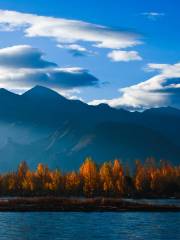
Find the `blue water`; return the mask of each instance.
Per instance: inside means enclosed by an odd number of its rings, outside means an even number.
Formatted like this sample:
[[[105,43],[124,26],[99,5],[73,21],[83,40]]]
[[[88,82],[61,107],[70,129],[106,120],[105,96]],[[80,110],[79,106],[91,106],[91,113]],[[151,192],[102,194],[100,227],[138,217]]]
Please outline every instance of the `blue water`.
[[[52,213],[45,212],[41,213],[0,213],[0,240],[42,240],[65,240],[69,239],[78,240],[85,240],[96,239],[111,240],[120,239],[124,240],[128,239],[133,240],[140,239],[144,240],[147,239],[151,240],[153,239],[157,240],[161,239],[166,240],[173,240],[180,239],[180,213],[145,213],[141,212],[105,213]]]
[[[124,198],[125,201],[134,202],[146,204],[149,203],[147,204],[163,205],[171,205],[180,206],[180,199],[132,199]]]

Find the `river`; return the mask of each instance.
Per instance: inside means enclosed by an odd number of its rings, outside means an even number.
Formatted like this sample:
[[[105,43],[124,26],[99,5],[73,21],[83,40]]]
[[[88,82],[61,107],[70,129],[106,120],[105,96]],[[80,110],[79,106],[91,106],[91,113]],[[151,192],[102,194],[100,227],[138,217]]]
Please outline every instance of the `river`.
[[[103,213],[92,213],[48,212],[31,212],[21,213],[5,212],[0,214],[0,240],[37,240],[67,240],[71,239],[76,240],[89,240],[93,239],[114,240],[119,239],[126,240],[147,239],[151,240],[153,239],[158,240],[160,239],[166,240],[174,239],[172,240],[180,239],[180,212],[165,212],[161,213],[157,212],[131,212],[109,213],[111,212]]]

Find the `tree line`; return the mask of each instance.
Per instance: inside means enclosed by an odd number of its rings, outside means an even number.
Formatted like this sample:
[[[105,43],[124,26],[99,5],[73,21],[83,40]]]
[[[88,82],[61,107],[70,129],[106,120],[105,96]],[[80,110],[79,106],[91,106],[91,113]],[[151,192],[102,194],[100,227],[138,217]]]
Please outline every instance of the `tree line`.
[[[3,196],[51,196],[50,195],[67,197],[71,196],[78,197],[84,196],[85,197],[96,197],[100,196],[107,197],[151,197],[180,196],[180,166],[173,166],[165,161],[161,161],[157,164],[153,158],[147,159],[143,165],[140,161],[135,161],[134,168],[130,170],[128,166],[124,167],[119,160],[115,160],[112,162],[106,162],[98,166],[91,158],[87,158],[80,167],[79,171],[75,171],[63,173],[59,170],[51,170],[46,166],[41,163],[39,163],[35,171],[31,171],[25,161],[21,162],[17,170],[17,171],[0,175],[0,195]]]

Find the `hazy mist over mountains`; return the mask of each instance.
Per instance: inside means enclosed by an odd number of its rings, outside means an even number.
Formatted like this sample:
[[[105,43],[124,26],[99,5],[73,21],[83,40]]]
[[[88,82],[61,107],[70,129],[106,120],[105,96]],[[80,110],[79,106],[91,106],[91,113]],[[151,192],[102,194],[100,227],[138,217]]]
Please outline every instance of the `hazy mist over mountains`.
[[[97,163],[112,160],[116,158],[122,159],[123,162],[131,164],[135,159],[144,159],[152,156],[158,159],[164,159],[176,164],[180,157],[180,145],[179,141],[180,129],[180,110],[174,108],[168,107],[147,110],[143,112],[129,112],[125,110],[112,108],[105,104],[101,104],[97,106],[90,106],[78,100],[69,100],[50,89],[41,86],[37,86],[21,95],[14,94],[4,89],[0,89],[0,171],[5,171],[15,169],[21,160],[26,160],[30,167],[34,168],[40,162],[47,164],[52,168],[60,168],[65,171],[68,170],[77,169],[86,156],[92,156]]]

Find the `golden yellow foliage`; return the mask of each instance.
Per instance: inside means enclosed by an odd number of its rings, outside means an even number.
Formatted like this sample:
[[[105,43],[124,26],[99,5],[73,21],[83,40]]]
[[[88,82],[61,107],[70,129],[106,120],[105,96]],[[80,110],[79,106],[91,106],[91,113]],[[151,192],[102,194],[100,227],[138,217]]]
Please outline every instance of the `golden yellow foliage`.
[[[16,172],[8,173],[0,176],[0,195],[50,195],[52,194],[60,196],[85,196],[89,197],[98,196],[115,196],[119,197],[124,196],[129,196],[132,194],[147,196],[151,195],[160,196],[170,196],[180,193],[180,166],[173,166],[162,160],[157,166],[153,158],[148,159],[143,165],[140,161],[136,161],[135,166],[135,171],[131,174],[130,169],[126,167],[124,168],[119,160],[115,159],[113,163],[109,162],[104,163],[98,167],[91,158],[87,158],[81,166],[78,173],[74,171],[63,174],[58,170],[49,170],[49,168],[41,163],[37,167],[36,171],[31,171],[27,166],[26,162],[22,162],[19,166]]]
[[[80,174],[83,180],[83,190],[85,194],[85,195],[90,196],[94,195],[96,193],[98,185],[98,173],[96,165],[92,159],[91,158],[87,158],[80,168]]]

